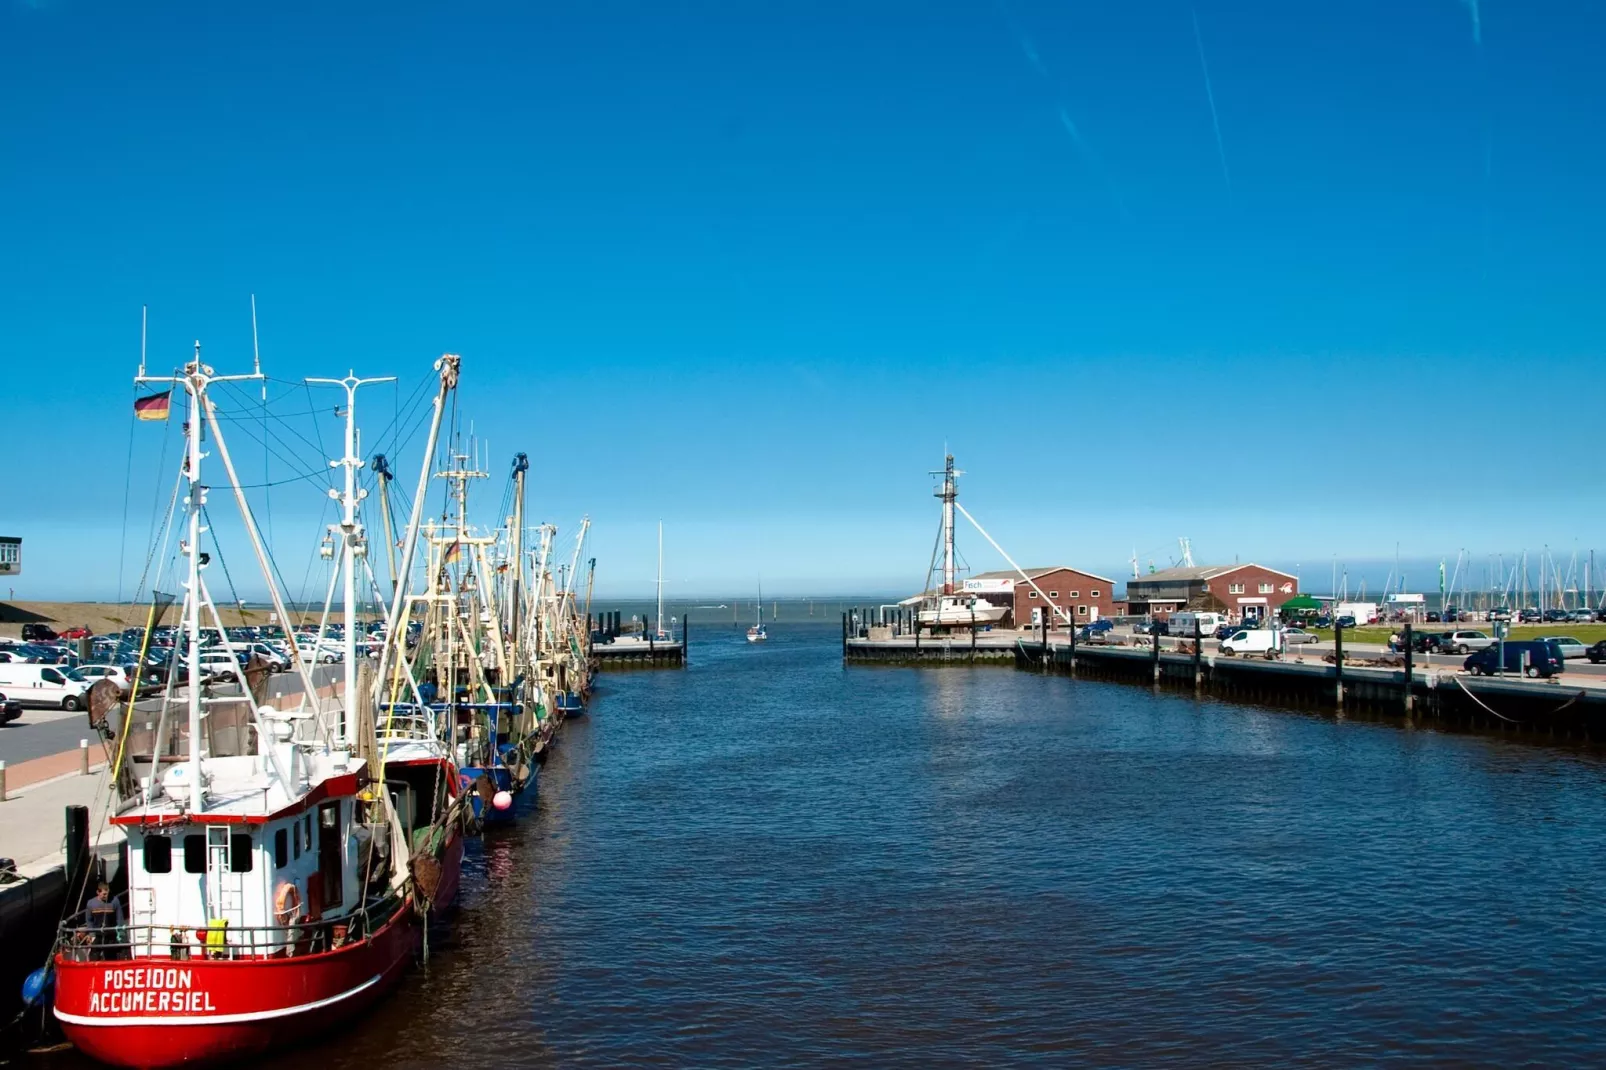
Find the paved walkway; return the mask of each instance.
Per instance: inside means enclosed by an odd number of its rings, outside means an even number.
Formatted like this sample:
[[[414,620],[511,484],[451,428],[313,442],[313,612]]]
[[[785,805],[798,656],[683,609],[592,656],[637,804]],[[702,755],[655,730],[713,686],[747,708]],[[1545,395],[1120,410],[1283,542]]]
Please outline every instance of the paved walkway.
[[[14,858],[22,875],[36,876],[64,863],[65,807],[84,804],[90,808],[90,830],[92,841],[112,851],[124,838],[120,831],[108,825],[105,820],[109,794],[106,771],[103,767],[87,776],[73,773],[54,780],[36,784],[19,792],[9,788],[7,800],[0,803],[0,856]]]

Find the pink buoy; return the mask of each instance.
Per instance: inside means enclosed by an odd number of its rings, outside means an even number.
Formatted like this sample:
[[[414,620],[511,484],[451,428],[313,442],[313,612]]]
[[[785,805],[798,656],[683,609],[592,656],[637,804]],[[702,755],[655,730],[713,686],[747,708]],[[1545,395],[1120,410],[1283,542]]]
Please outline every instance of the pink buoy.
[[[495,793],[492,800],[492,804],[495,809],[500,811],[504,811],[510,808],[513,802],[513,798],[510,792],[503,790]]]

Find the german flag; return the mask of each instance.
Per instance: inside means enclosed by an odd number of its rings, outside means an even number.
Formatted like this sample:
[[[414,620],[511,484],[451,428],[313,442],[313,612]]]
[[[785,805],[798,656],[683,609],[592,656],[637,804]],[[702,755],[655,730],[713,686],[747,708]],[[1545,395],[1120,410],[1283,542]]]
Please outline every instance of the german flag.
[[[138,398],[134,401],[134,412],[137,419],[145,421],[167,421],[170,415],[172,389],[160,393]]]
[[[449,564],[456,562],[460,556],[461,545],[459,541],[454,541],[446,551],[443,557],[443,564]]]

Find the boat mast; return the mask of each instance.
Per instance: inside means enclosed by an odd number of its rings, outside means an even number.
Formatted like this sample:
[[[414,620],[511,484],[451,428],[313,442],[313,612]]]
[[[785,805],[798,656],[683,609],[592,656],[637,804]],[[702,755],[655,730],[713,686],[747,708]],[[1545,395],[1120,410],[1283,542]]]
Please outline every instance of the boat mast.
[[[955,553],[954,549],[955,521],[954,504],[957,497],[957,477],[964,473],[954,468],[954,456],[948,453],[945,457],[945,469],[930,474],[943,476],[941,486],[934,494],[942,500],[943,584],[941,594],[948,595],[954,594],[955,572]]]
[[[342,517],[338,526],[341,542],[341,555],[343,626],[343,700],[340,704],[336,739],[341,745],[349,744],[348,712],[356,701],[357,688],[356,639],[356,557],[366,554],[365,536],[357,518],[357,505],[368,493],[356,487],[356,472],[365,465],[357,452],[357,439],[355,425],[355,396],[359,386],[395,381],[393,376],[362,379],[349,372],[344,379],[308,378],[306,383],[342,386],[346,392],[344,457],[329,462],[330,466],[345,468],[343,492],[331,490],[331,496],[342,505]]]
[[[181,549],[187,558],[186,597],[184,624],[188,666],[187,699],[190,768],[189,809],[191,813],[204,813],[205,805],[201,734],[202,700],[199,669],[202,586],[200,571],[203,563],[198,541],[204,530],[201,522],[208,488],[201,481],[202,439],[207,387],[212,381],[240,381],[262,377],[259,371],[251,375],[213,376],[211,368],[201,363],[199,340],[194,343],[194,359],[187,364],[181,376],[147,377],[143,355],[136,383],[163,382],[183,387],[186,397],[186,419],[184,426],[186,441],[184,473],[189,489],[185,502],[186,516],[186,538]]]
[[[658,524],[658,562],[657,585],[657,609],[656,626],[661,634],[663,628],[663,615],[664,611],[663,602],[663,536],[662,520]]]
[[[521,664],[520,614],[522,593],[523,562],[522,557],[522,534],[526,475],[529,465],[527,454],[521,451],[515,455],[513,469],[515,485],[514,510],[511,526],[509,551],[512,564],[512,578],[508,601],[510,614],[509,631],[511,635],[512,648],[509,653],[510,662],[506,669],[509,679],[513,678],[517,667]]]

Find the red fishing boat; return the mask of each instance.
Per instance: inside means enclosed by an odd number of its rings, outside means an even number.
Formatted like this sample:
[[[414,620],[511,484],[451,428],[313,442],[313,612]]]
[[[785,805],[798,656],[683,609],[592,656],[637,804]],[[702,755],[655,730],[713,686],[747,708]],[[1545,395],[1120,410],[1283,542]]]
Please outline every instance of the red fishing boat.
[[[111,819],[128,837],[126,918],[101,910],[65,921],[54,960],[54,1012],[68,1038],[86,1054],[112,1065],[148,1068],[219,1062],[260,1053],[348,1021],[392,986],[420,950],[430,919],[449,907],[457,888],[466,811],[457,772],[444,743],[377,739],[372,718],[353,715],[374,696],[357,685],[352,583],[347,582],[345,689],[331,697],[290,640],[303,691],[293,709],[274,709],[251,670],[240,665],[203,578],[208,555],[198,550],[208,489],[201,479],[203,426],[222,461],[280,621],[289,621],[206,388],[222,378],[201,362],[197,357],[168,383],[183,390],[190,404],[185,462],[187,535],[179,544],[187,566],[182,627],[193,677],[186,681],[187,734],[168,724],[169,703],[164,700],[142,769],[132,754],[117,764],[120,807]],[[363,548],[352,475],[356,466],[348,405],[347,468],[342,564],[349,577]],[[203,614],[231,656],[222,680],[202,677]],[[456,358],[443,358],[433,439],[445,395],[456,382]],[[159,740],[180,738],[178,753],[164,754]]]

